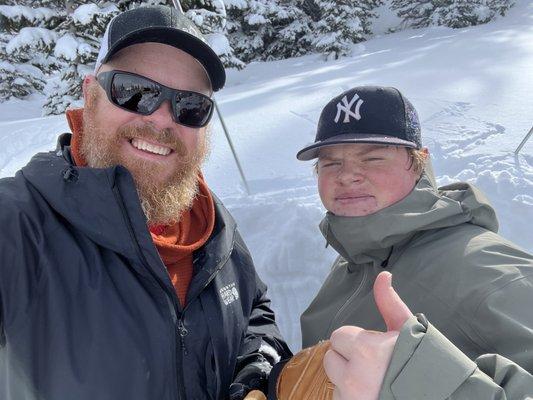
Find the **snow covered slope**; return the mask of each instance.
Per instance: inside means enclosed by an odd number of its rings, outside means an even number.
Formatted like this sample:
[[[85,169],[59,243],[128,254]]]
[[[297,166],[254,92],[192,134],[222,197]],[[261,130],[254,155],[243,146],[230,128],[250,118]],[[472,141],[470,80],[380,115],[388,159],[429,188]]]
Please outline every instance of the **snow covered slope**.
[[[295,154],[301,147],[314,140],[315,125],[322,107],[333,97],[352,86],[367,84],[390,85],[399,88],[419,110],[423,131],[423,139],[432,154],[434,168],[440,185],[461,179],[472,182],[485,191],[499,213],[502,235],[533,252],[533,137],[517,157],[512,153],[533,124],[533,5],[529,0],[520,0],[506,17],[484,26],[457,30],[438,28],[405,31],[376,38],[354,47],[354,56],[326,63],[317,55],[276,62],[250,64],[244,71],[229,71],[228,85],[217,98],[252,190],[252,196],[246,196],[228,145],[218,120],[214,119],[212,136],[213,150],[205,169],[208,182],[230,208],[253,255],[261,275],[268,285],[281,328],[294,350],[300,347],[299,315],[312,299],[329,268],[335,252],[325,247],[317,226],[324,212],[317,195],[311,164],[296,161]],[[68,129],[62,116],[40,118],[41,97],[27,101],[12,101],[0,105],[0,176],[9,176],[28,161],[33,153],[54,148],[57,134]]]

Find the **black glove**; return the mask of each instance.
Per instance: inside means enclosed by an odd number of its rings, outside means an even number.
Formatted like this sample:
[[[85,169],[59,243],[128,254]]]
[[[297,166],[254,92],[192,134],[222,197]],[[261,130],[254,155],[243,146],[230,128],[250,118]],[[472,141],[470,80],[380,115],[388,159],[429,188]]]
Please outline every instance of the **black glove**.
[[[272,367],[268,361],[262,356],[258,354],[255,361],[243,367],[237,374],[234,381],[230,386],[229,391],[229,400],[242,400],[251,390],[259,390],[265,393],[267,392],[268,380],[268,376]]]

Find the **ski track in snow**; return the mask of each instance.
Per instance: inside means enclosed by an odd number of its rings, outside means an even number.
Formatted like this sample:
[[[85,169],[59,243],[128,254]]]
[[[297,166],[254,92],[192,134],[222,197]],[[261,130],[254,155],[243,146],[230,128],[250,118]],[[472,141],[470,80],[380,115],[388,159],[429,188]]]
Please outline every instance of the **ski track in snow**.
[[[295,161],[295,152],[314,139],[315,126],[323,106],[341,91],[358,84],[380,84],[396,86],[405,93],[419,111],[424,143],[429,147],[438,184],[443,185],[460,180],[473,183],[486,194],[498,213],[501,235],[529,251],[533,251],[531,224],[533,220],[533,137],[517,157],[513,152],[531,126],[533,82],[533,6],[525,0],[520,0],[507,17],[481,27],[462,29],[431,28],[382,36],[355,46],[355,56],[325,63],[316,55],[268,63],[253,63],[241,71],[228,71],[228,86],[217,96],[253,194],[246,196],[228,145],[217,120],[213,120],[213,152],[205,167],[205,174],[210,185],[231,211],[250,250],[260,276],[267,285],[280,328],[293,350],[300,349],[299,317],[317,292],[336,255],[332,248],[325,248],[325,241],[318,229],[324,210],[319,200],[311,164]],[[63,116],[40,118],[42,97],[25,102],[11,101],[0,105],[0,177],[11,176],[37,152],[54,150],[58,134],[68,130]]]

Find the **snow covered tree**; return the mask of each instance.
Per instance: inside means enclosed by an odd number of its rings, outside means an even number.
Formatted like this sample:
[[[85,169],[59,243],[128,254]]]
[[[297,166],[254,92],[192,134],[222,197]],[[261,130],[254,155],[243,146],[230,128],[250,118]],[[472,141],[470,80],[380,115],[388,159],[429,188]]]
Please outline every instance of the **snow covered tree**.
[[[482,24],[490,21],[498,15],[504,15],[513,4],[513,0],[392,0],[392,8],[397,10],[398,16],[404,19],[402,25],[406,27],[420,28],[435,25],[445,26],[453,28],[460,28]]]
[[[497,15],[504,15],[507,10],[513,5],[509,0],[449,0],[440,7],[436,8],[433,18],[434,25],[441,25],[453,28],[460,28],[477,25],[489,22]]]
[[[267,48],[267,53],[271,59],[282,59],[304,55],[313,50],[312,43],[314,36],[312,17],[305,12],[305,4],[306,0],[279,1],[280,8],[274,15],[274,25],[276,32],[274,39]]]
[[[230,44],[226,34],[227,16],[225,5],[223,0],[182,0],[181,3],[187,17],[193,21],[204,35],[213,49],[221,59],[224,65],[228,68],[236,68],[240,69],[244,67],[244,63],[234,54],[234,50]]]
[[[64,63],[60,76],[54,83],[44,106],[45,114],[58,114],[64,112],[70,105],[78,105],[82,95],[82,82],[84,77],[93,71],[94,65],[100,46],[101,39],[109,22],[119,11],[116,5],[108,2],[104,3],[100,6],[94,3],[83,4],[79,1],[67,1],[66,6],[67,16],[58,28],[58,39],[54,48],[54,56]]]
[[[41,71],[37,68],[28,64],[12,63],[6,55],[6,43],[9,39],[9,36],[0,33],[0,101],[4,101],[13,97],[21,99],[37,91],[41,91],[44,87],[45,83],[44,77]]]
[[[226,5],[228,9],[228,31],[230,42],[241,59],[246,62],[254,60],[267,60],[287,58],[306,54],[311,49],[311,17],[306,14],[301,6],[303,0],[226,0]]]
[[[432,16],[435,10],[434,1],[432,0],[392,0],[391,8],[397,11],[398,16],[403,19],[400,29],[410,27],[415,28],[428,27],[432,22]]]
[[[53,29],[57,27],[63,16],[62,12],[51,2],[28,1],[15,4],[11,1],[4,1],[0,8],[0,101],[12,97],[23,98],[37,91],[42,91],[45,84],[45,75],[59,68],[59,64],[52,54],[57,37]]]
[[[273,29],[267,16],[267,2],[262,0],[226,0],[228,19],[227,29],[230,43],[243,61],[249,62],[260,57],[264,50],[264,38],[273,35]]]
[[[350,0],[316,0],[317,5],[321,11],[322,17],[316,24],[316,37],[313,43],[316,49],[320,52],[324,53],[328,59],[350,54],[352,45],[359,42],[364,41],[367,36],[371,34],[370,25],[371,18],[375,17],[373,10],[381,4],[381,0],[368,0],[355,2]]]

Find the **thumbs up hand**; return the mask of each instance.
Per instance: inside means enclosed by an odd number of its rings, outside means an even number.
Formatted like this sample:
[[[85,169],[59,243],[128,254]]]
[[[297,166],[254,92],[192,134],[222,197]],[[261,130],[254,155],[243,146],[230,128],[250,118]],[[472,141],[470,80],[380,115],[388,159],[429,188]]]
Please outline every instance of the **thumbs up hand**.
[[[388,272],[382,272],[377,277],[374,284],[374,299],[387,327],[387,332],[370,331],[354,326],[344,326],[333,332],[330,338],[331,348],[324,356],[324,366],[326,373],[330,380],[335,386],[333,400],[377,400],[385,374],[387,370],[399,332],[404,323],[413,315],[409,309],[394,290],[392,286],[392,275]]]

